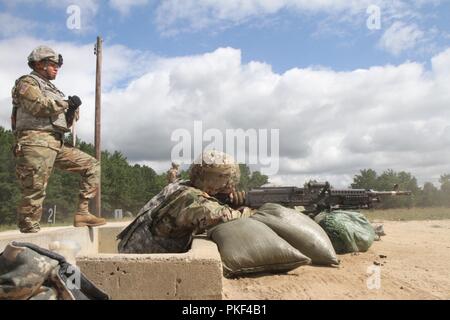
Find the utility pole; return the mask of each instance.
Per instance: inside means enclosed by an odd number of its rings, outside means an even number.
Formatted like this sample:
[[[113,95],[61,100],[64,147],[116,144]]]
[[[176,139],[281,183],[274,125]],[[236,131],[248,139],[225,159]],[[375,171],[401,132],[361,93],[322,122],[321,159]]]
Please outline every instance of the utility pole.
[[[98,35],[97,42],[94,51],[97,58],[96,61],[96,78],[95,101],[95,155],[97,160],[101,163],[101,82],[102,60],[102,38]],[[98,192],[96,198],[96,212],[98,217],[101,217],[101,173],[99,179]]]

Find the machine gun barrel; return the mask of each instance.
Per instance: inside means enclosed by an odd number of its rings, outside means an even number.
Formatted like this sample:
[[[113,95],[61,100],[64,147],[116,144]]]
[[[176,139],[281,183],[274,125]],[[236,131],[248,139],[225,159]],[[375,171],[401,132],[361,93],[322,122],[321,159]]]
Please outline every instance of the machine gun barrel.
[[[399,196],[410,196],[412,191],[401,191],[397,190],[391,191],[380,191],[361,189],[335,189],[327,182],[309,182],[302,188],[293,186],[287,187],[263,187],[255,188],[246,193],[245,200],[245,205],[254,208],[258,208],[266,203],[276,203],[288,207],[302,206],[306,208],[306,212],[315,213],[326,210],[329,211],[336,209],[358,209],[371,208],[374,203],[381,202],[382,197]]]

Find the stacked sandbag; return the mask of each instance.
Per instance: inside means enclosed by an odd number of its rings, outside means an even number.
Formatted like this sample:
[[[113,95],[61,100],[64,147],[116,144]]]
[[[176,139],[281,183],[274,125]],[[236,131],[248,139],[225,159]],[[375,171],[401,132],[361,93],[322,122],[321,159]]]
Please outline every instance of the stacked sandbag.
[[[328,235],[336,252],[340,254],[354,252],[364,252],[368,250],[376,237],[375,230],[365,216],[358,212],[337,210],[329,213],[320,213],[315,219]]]
[[[266,225],[256,220],[244,218],[227,222],[219,225],[209,230],[208,235],[217,245],[222,259],[224,275],[226,277],[233,277],[247,274],[265,272],[287,272],[302,265],[310,264],[311,260],[296,249],[280,237]]]
[[[272,203],[267,203],[260,207],[258,210],[250,219],[260,221],[269,227],[278,235],[303,254],[312,260],[312,264],[321,265],[328,265],[339,264],[334,248],[327,234],[316,222],[306,215],[296,210],[284,207],[280,205]]]

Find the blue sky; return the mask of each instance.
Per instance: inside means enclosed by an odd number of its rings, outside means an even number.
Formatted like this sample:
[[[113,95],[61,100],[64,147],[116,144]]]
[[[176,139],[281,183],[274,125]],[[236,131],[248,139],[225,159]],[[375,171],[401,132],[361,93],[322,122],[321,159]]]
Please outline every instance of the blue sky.
[[[371,168],[380,173],[388,169],[411,172],[422,183],[430,181],[438,185],[439,176],[450,171],[450,0],[319,0],[163,0],[0,0],[0,126],[9,127],[11,104],[10,90],[15,79],[28,71],[25,59],[34,47],[45,43],[64,55],[64,65],[54,83],[68,95],[78,94],[84,103],[76,131],[82,140],[93,142],[95,65],[93,45],[98,34],[104,38],[102,138],[104,149],[121,151],[131,162],[149,165],[159,172],[167,171],[176,143],[171,136],[180,128],[192,133],[196,122],[201,121],[204,129],[231,130],[279,130],[278,150],[280,154],[268,158],[279,170],[269,178],[275,183],[302,185],[307,179],[328,180],[335,186],[347,186],[359,170]],[[66,27],[70,15],[66,11],[71,4],[80,9],[81,29],[71,30]],[[374,7],[380,11],[381,28],[372,30],[366,24]],[[262,170],[268,162],[261,160],[250,167]]]
[[[296,66],[301,68],[316,65],[328,67],[338,71],[369,67],[374,65],[397,64],[407,60],[426,62],[435,54],[450,43],[450,1],[404,1],[412,13],[398,19],[394,18],[399,12],[389,13],[389,0],[385,14],[381,6],[381,30],[369,30],[365,24],[369,14],[361,9],[349,16],[349,7],[339,10],[325,9],[308,11],[308,5],[298,8],[286,5],[274,13],[266,12],[251,12],[242,19],[235,19],[232,14],[219,17],[206,8],[203,15],[214,22],[209,22],[203,27],[192,27],[191,17],[181,17],[172,22],[169,27],[163,27],[158,15],[161,5],[160,1],[144,1],[139,5],[129,7],[127,13],[123,13],[106,1],[70,1],[70,4],[79,4],[81,9],[81,31],[70,30],[65,27],[68,16],[64,2],[58,5],[51,1],[5,1],[0,1],[0,11],[21,19],[33,21],[37,26],[28,31],[44,39],[84,43],[92,42],[97,34],[102,35],[108,45],[121,44],[133,49],[152,52],[160,56],[167,57],[191,55],[212,51],[219,47],[230,47],[242,49],[243,63],[254,60],[269,63],[277,73],[281,73]],[[423,34],[418,44],[395,55],[377,44],[383,34],[396,19],[407,25],[415,25]],[[167,29],[175,29],[177,33],[167,35]],[[124,6],[131,1],[122,1]],[[404,14],[404,9],[395,9]],[[96,9],[88,9],[94,5]]]

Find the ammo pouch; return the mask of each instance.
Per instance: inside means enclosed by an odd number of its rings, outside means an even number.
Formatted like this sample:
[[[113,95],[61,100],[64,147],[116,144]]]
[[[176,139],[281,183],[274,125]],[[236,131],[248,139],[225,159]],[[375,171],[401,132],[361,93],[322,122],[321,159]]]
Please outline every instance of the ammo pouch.
[[[6,299],[23,300],[29,299],[36,300],[108,300],[109,296],[98,288],[82,274],[80,270],[75,266],[69,264],[63,256],[29,243],[20,243],[14,241],[7,245],[0,257],[0,300]]]

